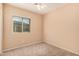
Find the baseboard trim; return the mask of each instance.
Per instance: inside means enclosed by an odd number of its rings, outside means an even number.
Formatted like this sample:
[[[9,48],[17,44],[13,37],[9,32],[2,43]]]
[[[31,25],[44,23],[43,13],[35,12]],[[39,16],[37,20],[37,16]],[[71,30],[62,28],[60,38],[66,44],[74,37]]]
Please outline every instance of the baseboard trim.
[[[12,48],[1,50],[4,52],[2,53],[12,50],[19,48],[26,47],[24,46],[29,46],[35,44],[41,43],[43,41],[38,41],[36,42],[32,42],[28,44],[27,43],[20,46],[19,46]]]
[[[43,41],[46,43],[52,46],[52,45],[59,48],[64,50],[67,51],[68,51],[77,55],[79,55],[79,54],[71,50],[66,48],[60,47],[58,45],[49,43],[48,41]]]

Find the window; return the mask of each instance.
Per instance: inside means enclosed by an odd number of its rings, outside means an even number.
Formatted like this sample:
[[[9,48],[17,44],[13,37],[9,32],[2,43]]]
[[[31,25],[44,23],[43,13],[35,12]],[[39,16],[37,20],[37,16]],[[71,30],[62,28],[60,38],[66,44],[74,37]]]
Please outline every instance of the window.
[[[29,27],[31,26],[29,25],[30,23],[28,18],[23,18],[23,32],[30,31]]]
[[[13,32],[29,32],[30,30],[30,19],[28,18],[16,16],[14,16],[13,19]]]

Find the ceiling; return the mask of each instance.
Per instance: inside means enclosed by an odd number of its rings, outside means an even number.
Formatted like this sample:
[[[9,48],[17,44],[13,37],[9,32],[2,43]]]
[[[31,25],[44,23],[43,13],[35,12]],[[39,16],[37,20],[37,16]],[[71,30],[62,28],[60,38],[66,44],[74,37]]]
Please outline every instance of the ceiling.
[[[56,10],[54,9],[61,7],[65,5],[64,3],[43,3],[48,6],[47,7],[41,10],[38,10],[37,7],[34,6],[34,3],[8,3],[11,5],[22,8],[23,9],[28,10],[32,12],[38,13],[39,14],[43,14],[47,13],[52,10]]]

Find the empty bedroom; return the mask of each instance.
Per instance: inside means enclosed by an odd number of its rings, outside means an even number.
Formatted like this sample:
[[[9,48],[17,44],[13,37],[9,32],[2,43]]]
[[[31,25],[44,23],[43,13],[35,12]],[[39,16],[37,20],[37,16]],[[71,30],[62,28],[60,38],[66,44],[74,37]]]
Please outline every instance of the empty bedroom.
[[[79,3],[0,3],[0,56],[78,56],[79,54]]]

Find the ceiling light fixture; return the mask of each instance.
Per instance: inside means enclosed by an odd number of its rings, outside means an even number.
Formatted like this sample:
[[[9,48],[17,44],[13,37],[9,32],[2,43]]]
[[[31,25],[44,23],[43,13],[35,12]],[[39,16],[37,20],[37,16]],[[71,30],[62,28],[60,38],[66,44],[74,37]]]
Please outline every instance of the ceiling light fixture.
[[[34,7],[35,6],[39,9],[37,10],[41,10],[47,7],[47,5],[43,3],[34,3]]]

